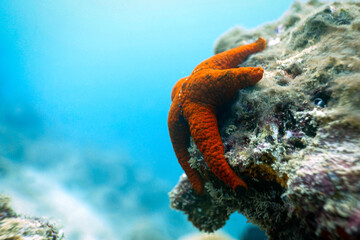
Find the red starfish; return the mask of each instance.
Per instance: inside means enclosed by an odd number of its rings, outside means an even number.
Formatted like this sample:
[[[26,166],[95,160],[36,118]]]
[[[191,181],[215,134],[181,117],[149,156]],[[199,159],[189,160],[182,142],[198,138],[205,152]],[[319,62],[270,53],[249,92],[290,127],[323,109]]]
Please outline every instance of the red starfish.
[[[191,136],[203,156],[211,171],[220,179],[236,191],[242,191],[247,188],[246,183],[241,180],[229,166],[224,156],[224,147],[219,133],[216,115],[217,108],[228,101],[241,89],[255,84],[263,77],[263,69],[260,67],[236,67],[250,55],[265,49],[266,42],[263,38],[259,38],[258,40],[251,44],[240,46],[216,55],[200,63],[194,70],[189,77],[182,78],[175,85],[172,91],[171,97],[172,101],[168,118],[168,125],[170,136],[174,150],[179,162],[191,183],[192,187],[198,195],[202,194],[204,189],[204,182],[197,170],[191,168],[188,162],[190,158],[188,150]]]

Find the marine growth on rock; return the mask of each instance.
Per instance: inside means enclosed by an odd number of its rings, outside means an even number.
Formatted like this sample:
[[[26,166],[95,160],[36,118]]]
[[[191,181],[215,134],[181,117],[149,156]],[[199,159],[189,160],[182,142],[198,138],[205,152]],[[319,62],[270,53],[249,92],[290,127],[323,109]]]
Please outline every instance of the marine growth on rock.
[[[263,79],[253,87],[240,90],[236,99],[221,109],[217,116],[220,133],[224,146],[224,153],[227,162],[234,172],[246,182],[248,187],[246,194],[239,195],[215,176],[206,165],[202,156],[193,142],[188,150],[190,156],[189,165],[201,174],[205,187],[205,193],[201,196],[195,194],[186,175],[181,176],[179,182],[169,194],[172,208],[183,211],[198,229],[208,232],[212,232],[224,226],[232,213],[239,212],[246,216],[250,222],[259,226],[272,239],[360,239],[360,233],[360,40],[360,3],[347,1],[329,3],[310,1],[306,3],[295,2],[289,11],[279,20],[252,30],[235,28],[224,34],[216,43],[215,54],[253,41],[261,36],[267,40],[268,46],[264,51],[251,57],[239,67],[260,66],[264,69]]]
[[[0,194],[0,240],[20,240],[24,239],[35,240],[60,240],[64,239],[64,235],[52,224],[51,224],[44,219],[36,218],[25,217],[18,214],[10,207],[9,202],[10,202],[9,198]]]

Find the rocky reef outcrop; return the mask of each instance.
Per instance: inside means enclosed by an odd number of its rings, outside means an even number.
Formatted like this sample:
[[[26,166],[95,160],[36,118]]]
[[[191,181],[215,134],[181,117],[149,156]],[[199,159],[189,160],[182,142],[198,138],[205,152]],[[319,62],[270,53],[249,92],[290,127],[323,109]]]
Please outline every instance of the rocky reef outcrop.
[[[0,194],[0,240],[20,240],[24,239],[35,240],[59,240],[64,239],[63,235],[54,225],[49,223],[45,219],[25,217],[18,214],[9,206],[9,198],[8,198]]]
[[[270,239],[360,239],[360,40],[360,3],[348,1],[325,3],[317,1],[310,1],[306,3],[295,2],[287,13],[279,20],[252,30],[237,28],[232,29],[221,37],[215,45],[215,54],[242,44],[250,42],[261,36],[267,40],[268,45],[265,51],[252,56],[240,66],[262,66],[265,71],[263,79],[255,86],[240,91],[236,99],[218,111],[219,128],[225,148],[225,156],[230,166],[248,185],[249,189],[244,195],[239,195],[215,177],[208,168],[194,143],[189,149],[191,166],[199,171],[206,182],[206,193],[202,196],[198,196],[194,193],[186,176],[181,176],[179,182],[170,193],[171,207],[187,214],[189,219],[198,229],[208,232],[212,232],[224,226],[232,213],[239,212],[246,216],[250,222],[257,225],[266,232]]]

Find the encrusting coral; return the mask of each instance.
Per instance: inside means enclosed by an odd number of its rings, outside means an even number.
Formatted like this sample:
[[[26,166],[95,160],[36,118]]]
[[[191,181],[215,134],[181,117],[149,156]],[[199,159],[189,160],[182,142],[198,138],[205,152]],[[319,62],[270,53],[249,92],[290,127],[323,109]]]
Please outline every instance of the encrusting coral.
[[[192,141],[188,150],[190,157],[189,163],[193,170],[197,170],[205,181],[205,190],[202,196],[195,194],[187,177],[182,175],[176,187],[170,192],[171,207],[187,213],[189,220],[199,229],[210,233],[224,226],[230,215],[235,212],[243,213],[251,223],[258,225],[272,239],[360,239],[360,56],[360,3],[346,1],[330,3],[324,3],[312,0],[307,3],[295,2],[289,11],[278,21],[260,27],[250,32],[237,27],[220,38],[215,47],[215,53],[222,52],[262,36],[267,40],[267,48],[262,52],[252,56],[239,67],[260,66],[264,67],[264,77],[255,87],[239,90],[237,99],[221,109],[218,115],[218,124],[224,147],[225,158],[232,170],[246,182],[249,190],[244,194],[236,194],[229,186],[218,179],[204,162],[203,156]]]
[[[251,54],[261,51],[265,48],[266,43],[263,38],[259,38],[256,42],[246,45],[240,46],[216,55],[204,61],[195,68],[189,77],[183,78],[178,81],[174,87],[171,95],[172,103],[170,109],[168,120],[169,131],[172,143],[178,160],[188,177],[191,183],[193,188],[197,194],[203,194],[204,186],[203,180],[198,170],[191,168],[189,163],[190,157],[188,150],[190,143],[190,134],[204,157],[207,164],[211,170],[216,176],[235,190],[240,191],[247,186],[234,172],[229,166],[225,159],[223,145],[218,128],[216,116],[217,108],[230,100],[236,94],[238,90],[255,84],[263,77],[263,69],[259,67],[247,67],[235,68],[241,63]]]

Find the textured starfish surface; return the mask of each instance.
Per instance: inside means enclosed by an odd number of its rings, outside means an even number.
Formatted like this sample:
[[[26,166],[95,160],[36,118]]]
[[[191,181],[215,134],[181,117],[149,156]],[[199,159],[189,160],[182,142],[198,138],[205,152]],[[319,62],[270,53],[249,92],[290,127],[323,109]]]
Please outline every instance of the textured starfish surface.
[[[169,132],[175,153],[193,188],[198,195],[202,194],[204,190],[204,182],[201,176],[197,170],[191,168],[189,162],[190,156],[188,151],[191,136],[204,158],[211,171],[221,180],[232,188],[237,192],[247,189],[247,185],[229,166],[224,156],[224,149],[218,128],[216,113],[219,107],[230,100],[241,89],[255,84],[263,77],[263,69],[260,67],[236,67],[241,63],[250,55],[265,49],[266,42],[263,38],[259,38],[258,40],[250,44],[237,47],[213,56],[199,64],[193,71],[190,76],[180,79],[175,85],[172,91],[171,97],[172,101],[168,118],[168,124]]]

